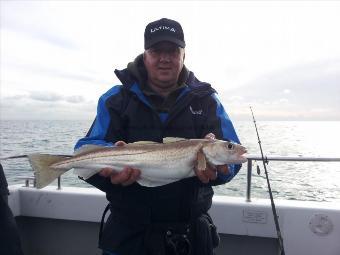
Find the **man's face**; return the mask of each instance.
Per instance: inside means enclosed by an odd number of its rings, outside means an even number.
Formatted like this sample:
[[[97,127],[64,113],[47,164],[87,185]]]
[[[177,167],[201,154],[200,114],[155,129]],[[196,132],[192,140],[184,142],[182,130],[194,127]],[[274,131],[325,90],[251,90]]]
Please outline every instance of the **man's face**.
[[[154,45],[150,48],[145,51],[144,56],[144,62],[148,75],[148,80],[152,85],[156,86],[160,89],[166,90],[167,88],[171,89],[177,82],[180,73],[183,67],[184,59],[185,54],[183,49],[174,44],[170,42],[161,42]]]

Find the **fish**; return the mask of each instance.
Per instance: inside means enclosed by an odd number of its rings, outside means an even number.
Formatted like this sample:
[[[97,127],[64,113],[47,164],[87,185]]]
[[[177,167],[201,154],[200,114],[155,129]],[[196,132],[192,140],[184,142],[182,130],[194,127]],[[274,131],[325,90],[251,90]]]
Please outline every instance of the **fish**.
[[[105,168],[112,168],[118,171],[122,171],[127,166],[137,169],[140,169],[141,173],[140,177],[137,181],[140,185],[148,187],[155,187],[165,185],[186,178],[191,177],[195,175],[194,170],[195,166],[199,171],[206,169],[208,163],[213,166],[229,164],[241,164],[247,161],[245,154],[247,152],[245,147],[239,144],[216,139],[188,139],[169,137],[163,139],[163,143],[144,141],[135,142],[120,146],[107,147],[95,145],[84,145],[72,156],[45,154],[36,153],[27,155],[30,163],[35,174],[36,182],[36,187],[40,189],[48,185],[64,173],[73,168],[75,174],[85,179],[89,178]]]

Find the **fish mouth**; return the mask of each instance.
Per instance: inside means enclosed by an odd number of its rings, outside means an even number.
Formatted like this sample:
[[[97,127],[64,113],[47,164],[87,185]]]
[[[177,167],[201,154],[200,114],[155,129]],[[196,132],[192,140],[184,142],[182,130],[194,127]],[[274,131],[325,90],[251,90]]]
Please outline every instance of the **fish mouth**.
[[[243,163],[247,162],[248,160],[249,159],[245,156],[247,155],[240,155],[239,160]]]
[[[238,156],[237,155],[237,160],[241,162],[242,163],[244,163],[248,161],[247,154],[246,155],[247,151],[245,147],[242,147]]]
[[[241,163],[244,163],[248,161],[247,156],[247,149],[245,147],[241,146],[239,153],[240,153],[238,157],[239,160],[243,162]]]
[[[240,152],[242,155],[246,153],[247,153],[247,151],[246,147],[242,146],[240,146]]]

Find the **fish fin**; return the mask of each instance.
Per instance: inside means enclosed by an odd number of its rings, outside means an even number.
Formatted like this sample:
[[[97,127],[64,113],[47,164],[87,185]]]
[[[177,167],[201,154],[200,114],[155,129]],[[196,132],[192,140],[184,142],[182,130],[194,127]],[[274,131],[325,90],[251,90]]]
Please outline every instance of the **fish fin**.
[[[35,177],[36,185],[37,188],[40,189],[46,186],[56,179],[61,175],[70,169],[58,169],[50,167],[50,165],[51,165],[62,160],[69,157],[60,156],[45,154],[30,154],[28,155],[29,161],[33,169]]]
[[[154,187],[158,185],[155,185],[152,181],[145,179],[140,179],[136,181],[142,186],[147,187]]]
[[[82,146],[74,152],[74,155],[78,155],[92,152],[97,151],[101,149],[106,148],[106,146],[103,146],[91,144],[87,144]]]
[[[188,139],[177,137],[166,137],[164,138],[163,139],[163,143],[171,143],[173,142],[184,141]]]
[[[200,171],[204,171],[206,169],[207,165],[207,161],[205,155],[202,150],[199,150],[197,153],[197,170]]]
[[[95,169],[81,168],[74,168],[73,172],[74,174],[79,176],[80,177],[81,177],[86,180],[87,179],[89,178],[101,170],[102,169],[98,169],[98,171],[94,170]]]
[[[148,141],[138,141],[131,143],[127,144],[127,145],[132,144],[141,144],[139,145],[148,144],[160,144],[158,142]]]
[[[158,180],[154,180],[147,178],[143,177],[137,180],[137,181],[141,186],[148,187],[156,187],[168,184],[172,182],[178,181],[176,180],[169,179],[165,179],[162,181]]]

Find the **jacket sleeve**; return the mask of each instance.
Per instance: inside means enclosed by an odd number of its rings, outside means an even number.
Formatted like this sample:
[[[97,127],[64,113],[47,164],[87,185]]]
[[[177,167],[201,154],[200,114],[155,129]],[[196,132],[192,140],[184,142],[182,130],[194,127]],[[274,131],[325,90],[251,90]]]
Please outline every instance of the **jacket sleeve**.
[[[122,86],[115,86],[110,90],[106,93],[100,97],[97,107],[97,114],[95,119],[90,129],[85,137],[80,139],[75,145],[73,149],[77,150],[83,146],[89,144],[104,146],[114,146],[114,143],[119,140],[124,140],[120,137],[122,121],[119,114],[110,107],[110,102],[113,99],[117,99],[116,102],[121,101],[119,100],[120,88]],[[97,174],[85,180],[87,182],[101,190],[105,191],[112,186],[112,185],[108,178],[105,178]]]
[[[240,141],[237,135],[232,122],[221,103],[216,94],[212,94],[210,99],[211,99],[208,109],[207,120],[204,129],[203,135],[210,133],[214,133],[217,139],[225,140],[240,144]],[[212,185],[218,185],[223,184],[230,181],[239,171],[242,165],[240,164],[230,164],[228,166],[229,170],[229,174],[224,174],[218,173],[217,179],[209,183]]]

